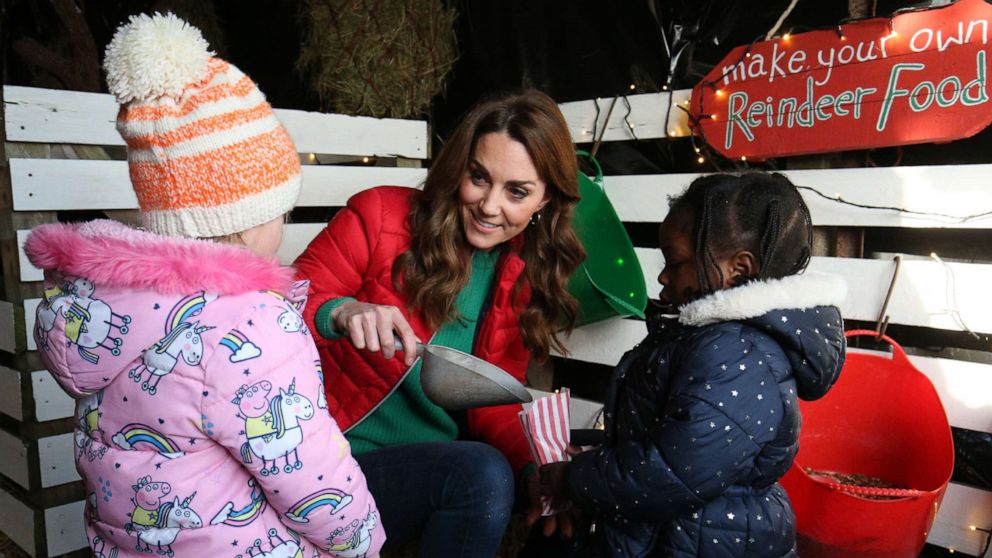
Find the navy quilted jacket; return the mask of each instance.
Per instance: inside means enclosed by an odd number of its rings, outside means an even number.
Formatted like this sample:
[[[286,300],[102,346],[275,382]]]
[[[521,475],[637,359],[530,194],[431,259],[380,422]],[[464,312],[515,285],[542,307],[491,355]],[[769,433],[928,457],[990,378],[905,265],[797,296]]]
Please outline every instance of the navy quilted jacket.
[[[567,470],[572,499],[598,522],[591,546],[599,555],[689,557],[795,557],[795,521],[787,495],[777,482],[789,468],[798,449],[800,422],[797,397],[812,400],[823,396],[838,377],[846,354],[842,320],[837,306],[847,293],[842,280],[832,276],[810,273],[720,291],[683,307],[677,321],[670,317],[650,321],[648,337],[625,355],[615,370],[605,404],[606,445],[576,457]]]

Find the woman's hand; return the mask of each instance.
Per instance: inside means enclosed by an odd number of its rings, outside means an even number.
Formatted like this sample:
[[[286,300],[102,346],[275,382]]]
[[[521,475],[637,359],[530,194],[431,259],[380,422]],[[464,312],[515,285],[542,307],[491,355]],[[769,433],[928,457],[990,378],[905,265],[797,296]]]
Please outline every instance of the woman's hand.
[[[381,352],[383,357],[387,359],[394,358],[396,351],[395,340],[397,336],[402,342],[405,364],[410,367],[417,359],[417,336],[401,312],[396,306],[379,305],[355,301],[348,301],[337,307],[331,315],[335,330],[342,332],[346,332],[354,346],[359,349],[367,349],[372,352]]]

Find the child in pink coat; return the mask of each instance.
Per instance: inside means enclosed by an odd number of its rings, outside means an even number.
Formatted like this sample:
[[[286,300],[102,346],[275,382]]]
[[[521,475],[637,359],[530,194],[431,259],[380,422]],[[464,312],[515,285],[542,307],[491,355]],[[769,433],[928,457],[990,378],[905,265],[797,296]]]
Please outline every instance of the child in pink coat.
[[[198,30],[171,15],[137,16],[119,29],[106,53],[109,87],[122,104],[117,126],[128,145],[129,167],[145,231],[112,221],[45,225],[34,230],[25,245],[32,263],[45,270],[45,299],[39,307],[35,336],[44,361],[62,387],[76,399],[76,463],[87,489],[86,532],[94,551],[117,556],[257,557],[374,556],[386,539],[373,498],[343,436],[326,410],[318,354],[300,315],[306,286],[291,284],[292,270],[280,267],[274,257],[281,240],[284,215],[293,207],[301,188],[297,150],[252,81],[233,66],[210,55]]]

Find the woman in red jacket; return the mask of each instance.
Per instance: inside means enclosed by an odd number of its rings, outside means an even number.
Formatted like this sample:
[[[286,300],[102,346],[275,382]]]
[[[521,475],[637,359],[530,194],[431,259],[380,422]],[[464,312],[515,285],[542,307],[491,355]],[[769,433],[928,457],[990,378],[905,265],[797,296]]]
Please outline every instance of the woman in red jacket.
[[[563,349],[556,333],[572,327],[579,305],[566,290],[567,279],[584,258],[584,251],[570,223],[578,195],[576,159],[567,126],[555,102],[541,92],[529,91],[492,97],[477,104],[462,119],[429,170],[423,190],[383,186],[356,194],[295,262],[301,276],[311,281],[305,319],[315,332],[326,381],[329,410],[344,431],[375,495],[390,545],[420,537],[420,556],[494,556],[508,521],[515,494],[515,477],[537,487],[528,447],[518,420],[519,404],[481,408],[450,414],[427,400],[420,386],[416,341],[439,344],[469,352],[505,369],[522,382],[530,356],[544,360],[552,349]],[[394,338],[402,339],[402,351],[395,351]]]

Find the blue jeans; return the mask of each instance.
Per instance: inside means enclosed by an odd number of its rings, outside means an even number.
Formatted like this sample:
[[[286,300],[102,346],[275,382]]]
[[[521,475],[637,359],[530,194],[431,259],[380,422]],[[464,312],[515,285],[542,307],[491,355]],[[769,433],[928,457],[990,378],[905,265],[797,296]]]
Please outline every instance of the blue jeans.
[[[387,537],[386,547],[390,548],[419,538],[419,557],[493,557],[496,553],[511,515],[515,491],[513,472],[505,457],[494,448],[480,442],[454,441],[409,444],[384,448],[356,456],[378,508]]]

